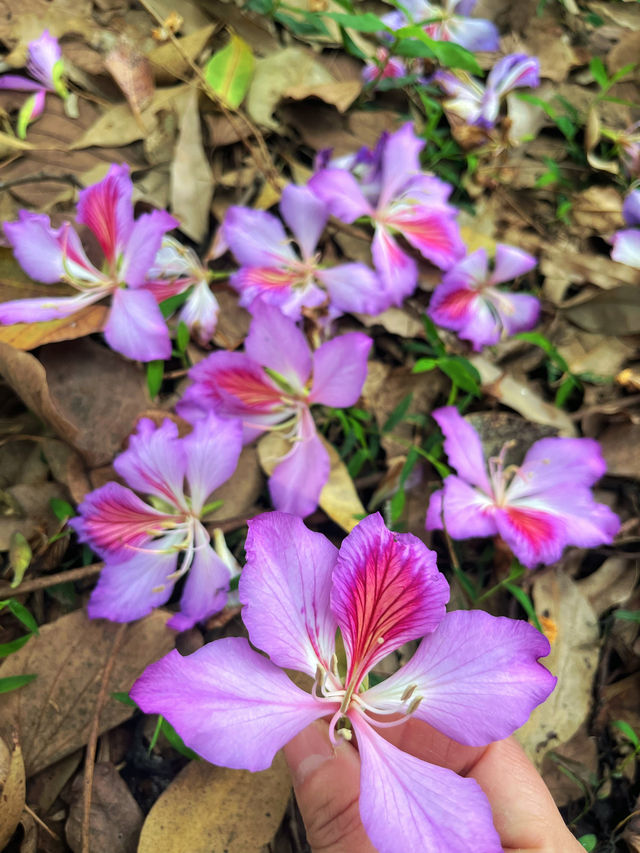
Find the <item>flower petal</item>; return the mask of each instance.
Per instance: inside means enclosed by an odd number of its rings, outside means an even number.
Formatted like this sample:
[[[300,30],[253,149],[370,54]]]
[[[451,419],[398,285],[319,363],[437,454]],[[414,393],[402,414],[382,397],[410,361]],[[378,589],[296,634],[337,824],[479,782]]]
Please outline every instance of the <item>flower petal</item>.
[[[447,531],[453,539],[493,536],[498,532],[494,516],[494,503],[488,496],[453,474],[444,480],[444,488],[438,498],[432,497],[433,507],[430,503],[427,515],[427,529],[442,529],[442,521],[440,513],[444,510],[444,520]]]
[[[50,34],[48,30],[44,30],[39,37],[28,44],[29,53],[27,67],[30,74],[50,89],[54,88],[53,71],[55,65],[62,57],[61,49],[57,39]]]
[[[510,281],[530,271],[536,266],[537,262],[536,258],[528,253],[518,248],[504,244],[497,244],[496,248],[494,269],[490,281],[494,284]]]
[[[20,210],[18,222],[6,222],[3,226],[6,237],[13,249],[16,258],[27,274],[36,280],[45,283],[54,283],[66,279],[67,269],[71,276],[89,280],[96,280],[99,275],[84,253],[77,234],[67,222],[57,229],[51,227],[49,216]]]
[[[628,194],[625,199],[622,210],[625,221],[628,225],[640,225],[640,189],[635,189]]]
[[[627,229],[616,232],[612,239],[613,249],[611,253],[611,258],[615,261],[628,265],[634,268],[640,269],[640,229]]]
[[[134,222],[131,231],[126,236],[126,243],[123,248],[121,266],[119,272],[121,281],[126,282],[131,288],[138,288],[143,284],[152,266],[161,247],[163,238],[167,231],[179,227],[180,223],[175,218],[165,211],[156,210],[141,216]]]
[[[367,359],[373,342],[369,336],[356,332],[351,332],[325,342],[314,352],[313,382],[308,402],[315,402],[334,407],[345,407],[355,405],[360,396],[367,374]]]
[[[429,851],[433,853],[502,853],[502,847],[493,823],[490,805],[485,795],[475,780],[461,777],[449,769],[429,764],[401,751],[389,743],[354,713],[350,716],[356,733],[361,761],[360,815],[365,829],[378,853],[406,853],[410,851]]]
[[[593,439],[585,438],[551,437],[536,441],[530,448],[509,486],[506,499],[511,502],[538,496],[549,490],[556,490],[562,494],[567,485],[590,487],[606,473],[606,465],[599,443]]]
[[[99,242],[109,265],[114,267],[119,256],[124,250],[130,236],[133,225],[132,183],[127,165],[112,164],[103,180],[80,191],[78,200],[76,221],[80,224],[85,224],[92,230]]]
[[[159,661],[149,666],[135,683],[130,695],[145,713],[159,713],[171,723],[187,745],[208,761],[221,766],[258,771],[269,767],[276,752],[308,724],[330,712],[331,708],[298,688],[279,668],[253,650],[244,638],[225,638],[208,644],[184,658],[175,649]]]
[[[289,184],[283,189],[280,205],[280,211],[283,219],[295,237],[304,258],[312,258],[329,216],[326,205],[309,188]]]
[[[550,653],[549,641],[525,621],[492,616],[480,610],[448,612],[435,631],[426,637],[408,663],[384,681],[365,692],[362,697],[367,703],[383,710],[403,707],[402,697],[412,686],[411,701],[422,696],[422,700],[412,715],[426,722],[452,739],[469,746],[482,746],[507,737],[526,722],[534,708],[546,700],[554,688],[557,679],[537,661]]]
[[[37,92],[43,91],[43,86],[41,82],[37,82],[21,75],[5,74],[0,77],[0,90],[22,91]]]
[[[360,263],[349,263],[318,271],[317,276],[328,292],[332,306],[341,312],[350,313],[356,312],[375,315],[387,309],[393,302],[393,296],[386,291],[376,273],[368,267]]]
[[[336,620],[330,608],[331,579],[338,553],[337,548],[322,534],[309,531],[299,517],[280,512],[261,514],[249,522],[249,532],[246,542],[247,561],[240,578],[239,589],[240,600],[245,605],[242,617],[253,645],[265,651],[275,664],[315,675],[319,662],[328,672],[335,649]]]
[[[236,259],[242,266],[257,267],[280,267],[297,260],[283,227],[276,217],[266,212],[238,206],[232,206],[227,211],[222,227],[225,239]]]
[[[451,41],[472,52],[487,51],[495,51],[499,49],[499,33],[496,27],[491,21],[483,19],[476,19],[454,16],[447,24],[448,35]]]
[[[210,542],[210,537],[202,525],[198,523],[195,530],[194,543],[195,551],[192,564],[189,569],[180,603],[180,610],[167,623],[168,627],[181,631],[185,631],[223,609],[227,601],[230,576],[228,568],[214,550]]]
[[[359,522],[342,543],[333,576],[331,606],[337,618],[347,652],[348,666],[347,682],[358,685],[368,670],[386,655],[403,644],[433,631],[443,617],[449,596],[449,585],[437,568],[435,555],[414,535],[393,533],[386,528],[381,516],[377,513]]]
[[[419,155],[425,145],[425,141],[416,136],[413,123],[409,122],[387,138],[382,155],[382,168],[381,189],[378,202],[378,210],[385,208],[399,193],[410,178],[421,171]]]
[[[531,329],[537,324],[541,309],[540,302],[534,295],[523,293],[514,293],[494,288],[487,288],[484,293],[485,298],[494,306],[496,312],[499,316],[502,327],[502,336],[508,336]]]
[[[522,564],[529,569],[539,564],[549,565],[559,559],[567,542],[567,533],[565,523],[556,513],[541,509],[523,505],[519,506],[506,506],[497,509],[494,516],[499,534]]]
[[[195,286],[180,311],[179,320],[185,323],[193,335],[203,347],[209,344],[216,329],[219,311],[219,304],[206,281],[200,281]]]
[[[0,303],[0,324],[7,324],[40,322],[67,317],[98,300],[103,297],[104,293],[99,292],[90,294],[82,294],[72,297],[23,299]]]
[[[400,232],[410,244],[415,248],[427,259],[442,269],[450,269],[465,253],[465,247],[461,237],[459,228],[448,206],[409,204],[400,203],[390,207],[389,212],[385,217],[385,223]]]
[[[111,348],[132,359],[145,362],[161,359],[168,359],[171,355],[171,342],[167,326],[161,311],[151,293],[146,290],[116,288],[113,293],[111,310],[104,331],[105,338]]]
[[[242,426],[240,420],[220,419],[210,412],[207,417],[196,422],[191,433],[180,440],[187,459],[186,474],[193,511],[198,515],[212,492],[229,479],[236,469],[242,446]]]
[[[312,355],[308,344],[303,334],[291,319],[284,316],[278,308],[258,300],[251,308],[253,318],[248,335],[245,341],[245,353],[258,364],[269,368],[283,377],[297,391],[301,391],[310,376],[312,367]]]
[[[330,214],[345,222],[350,223],[362,216],[370,216],[374,212],[353,175],[344,169],[328,168],[316,173],[307,184],[310,190],[322,201],[326,204]]]
[[[461,478],[469,483],[478,487],[486,493],[491,495],[491,489],[487,474],[482,445],[478,433],[459,413],[455,407],[449,406],[438,409],[431,413],[445,435],[444,449],[450,463],[454,467]]]
[[[155,608],[167,602],[173,590],[174,580],[168,578],[175,572],[177,561],[177,551],[172,547],[176,543],[176,537],[170,534],[161,539],[147,543],[144,549],[137,552],[127,560],[106,564],[92,593],[88,605],[88,614],[90,618],[104,618],[118,622],[134,621],[147,615]]]
[[[307,407],[301,409],[298,434],[294,440],[293,447],[275,468],[269,480],[269,489],[273,504],[276,509],[302,517],[306,517],[317,508],[321,491],[329,478],[330,462],[328,453],[317,435],[314,421]]]
[[[448,279],[449,274],[455,272],[456,268],[448,273],[432,295],[427,314],[436,324],[448,329],[459,332],[466,328],[471,328],[479,310],[481,298],[480,294],[462,281],[456,276]]]
[[[511,54],[504,57],[495,64],[489,74],[486,81],[487,89],[493,92],[497,97],[502,97],[515,88],[520,87],[529,87],[534,88],[539,86],[539,60],[535,57],[531,57],[525,54]]]
[[[144,418],[138,422],[136,432],[130,436],[128,448],[115,459],[113,464],[117,474],[125,480],[131,488],[139,492],[156,496],[178,508],[186,507],[184,499],[183,482],[187,466],[186,452],[182,443],[178,437],[178,429],[175,423],[167,418],[158,428],[150,419]]]
[[[418,277],[418,269],[415,261],[401,249],[397,243],[384,227],[378,225],[375,230],[372,246],[372,255],[375,267],[386,290],[389,294],[393,304],[400,305],[405,298],[413,293],[417,285]]]

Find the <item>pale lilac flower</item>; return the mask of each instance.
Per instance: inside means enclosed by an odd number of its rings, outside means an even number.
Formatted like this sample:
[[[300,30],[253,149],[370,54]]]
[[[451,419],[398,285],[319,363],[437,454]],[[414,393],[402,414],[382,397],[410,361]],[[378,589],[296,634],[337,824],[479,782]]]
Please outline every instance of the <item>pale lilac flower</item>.
[[[381,19],[394,31],[410,24],[425,23],[424,29],[428,36],[437,41],[449,41],[457,44],[472,52],[499,50],[499,34],[494,24],[490,20],[469,18],[478,0],[443,0],[442,6],[423,0],[403,0],[401,5],[408,15],[399,10],[389,13]]]
[[[178,320],[184,322],[201,345],[207,345],[211,340],[217,325],[219,305],[209,286],[209,272],[203,265],[193,250],[184,246],[173,237],[165,235],[160,249],[147,275],[146,288],[150,290],[159,303],[173,296],[190,291],[178,315]]]
[[[494,127],[499,117],[501,103],[504,97],[515,88],[526,87],[536,88],[539,84],[539,62],[537,58],[521,54],[511,54],[503,58],[493,67],[484,83],[462,71],[454,72],[443,70],[437,71],[431,79],[439,85],[447,96],[444,106],[447,111],[462,118],[467,124],[490,128]]]
[[[40,116],[43,111],[47,92],[56,92],[63,98],[69,97],[62,76],[64,70],[61,50],[57,40],[46,29],[39,38],[29,43],[28,50],[27,71],[34,80],[21,75],[7,74],[0,76],[0,89],[34,92],[21,108],[18,119],[18,136],[25,138],[27,125]]]
[[[447,203],[453,187],[420,169],[419,154],[425,143],[415,135],[412,123],[408,123],[395,133],[382,138],[374,150],[350,157],[346,169],[339,161],[316,173],[309,182],[310,189],[328,205],[330,213],[348,224],[362,217],[370,218],[375,228],[372,249],[374,263],[385,287],[393,295],[393,304],[400,304],[417,286],[418,271],[416,262],[400,248],[393,235],[400,234],[427,259],[441,268],[448,269],[464,254],[464,247],[455,218],[457,210]]]
[[[500,535],[521,563],[528,568],[557,561],[568,544],[588,548],[612,542],[620,526],[620,520],[607,506],[594,502],[591,487],[607,471],[598,443],[589,438],[543,438],[532,445],[520,466],[505,466],[505,457],[510,445],[505,445],[498,457],[489,458],[487,471],[480,438],[474,428],[462,418],[455,407],[444,407],[432,413],[445,436],[444,449],[457,474],[445,477],[443,489],[432,494],[426,520],[427,529],[442,529],[443,521],[450,536],[454,539]]]
[[[522,250],[499,243],[496,248],[494,269],[490,272],[486,249],[481,248],[469,255],[445,274],[441,283],[433,293],[427,313],[437,325],[456,331],[460,338],[472,341],[474,350],[479,351],[483,346],[496,344],[502,338],[533,328],[537,324],[540,308],[539,300],[533,295],[499,290],[496,285],[509,281],[533,269],[537,259]]]
[[[336,407],[352,406],[358,400],[367,374],[367,358],[372,342],[368,336],[357,332],[348,333],[326,342],[312,353],[302,332],[275,307],[258,300],[251,308],[253,317],[243,353],[221,351],[215,352],[189,370],[189,376],[193,381],[177,408],[181,415],[193,421],[209,410],[223,418],[242,419],[246,443],[266,431],[276,429],[293,442],[292,448],[278,463],[268,481],[274,507],[305,517],[317,507],[320,493],[329,476],[330,464],[328,454],[317,434],[310,406],[316,403]]]
[[[70,521],[80,540],[88,544],[106,562],[88,605],[89,617],[125,622],[141,618],[168,600],[178,579],[188,573],[179,610],[168,623],[170,627],[185,630],[222,609],[226,603],[231,570],[212,548],[209,534],[200,519],[208,512],[207,499],[235,471],[242,445],[241,424],[236,421],[222,421],[210,414],[196,424],[189,435],[179,439],[177,426],[167,419],[158,428],[149,419],[142,419],[126,450],[113,461],[116,472],[131,488],[112,481],[90,493],[78,507],[79,515]],[[135,491],[149,496],[146,502]]]
[[[295,252],[280,221],[269,213],[235,205],[228,210],[222,228],[225,241],[242,267],[230,277],[230,283],[241,295],[240,304],[247,307],[257,298],[276,306],[285,314],[295,320],[301,319],[303,308],[326,306],[332,319],[345,312],[379,313],[389,307],[393,298],[387,293],[374,272],[362,263],[348,263],[326,268],[321,265],[321,258],[316,249],[329,215],[325,204],[307,188],[290,184],[283,191],[280,206],[281,216],[293,234],[301,254]]]
[[[245,638],[225,638],[209,644],[185,658],[175,651],[148,667],[132,688],[131,695],[144,712],[163,714],[190,747],[215,765],[259,771],[269,767],[277,751],[312,721],[329,716],[331,741],[355,738],[361,761],[359,808],[364,828],[379,853],[467,853],[471,850],[493,853],[502,851],[487,798],[476,781],[418,759],[391,745],[380,732],[417,717],[464,745],[481,746],[510,735],[527,720],[532,710],[549,696],[557,681],[537,660],[549,653],[549,641],[524,621],[494,617],[482,611],[444,612],[450,588],[435,564],[435,555],[415,535],[390,533],[377,513],[360,522],[337,549],[323,535],[309,531],[299,518],[275,511],[249,521],[246,564],[240,579],[239,592],[250,642],[270,657],[256,653]],[[423,639],[411,661],[374,687],[367,687],[367,675],[378,662],[405,643]],[[299,670],[315,680],[310,695],[295,685],[282,669]],[[337,662],[336,631],[340,631],[346,662],[343,667]]]
[[[111,309],[103,332],[110,347],[130,358],[146,361],[169,358],[171,351],[169,332],[155,299],[145,286],[147,274],[160,248],[164,234],[180,224],[165,211],[154,211],[133,220],[132,185],[127,165],[112,165],[103,180],[81,191],[79,195],[76,221],[89,227],[94,234],[104,254],[105,263],[98,269],[88,258],[77,233],[68,222],[54,230],[47,215],[20,211],[18,221],[4,224],[4,231],[19,263],[31,278],[46,284],[66,282],[80,292],[78,296],[26,299],[0,303],[0,324],[29,323],[66,317],[111,294]]]
[[[386,48],[381,47],[376,50],[376,61],[367,62],[362,72],[362,77],[365,83],[377,83],[381,80],[403,78],[409,73],[405,62],[397,57],[392,56]]]
[[[640,269],[640,228],[635,227],[618,231],[612,238],[613,247],[611,258],[615,261]],[[640,189],[635,189],[627,195],[623,205],[623,215],[627,224],[631,226],[640,226]]]
[[[615,139],[620,152],[622,164],[628,176],[634,179],[640,177],[640,122],[637,122],[626,130],[615,134],[611,134],[611,138]]]

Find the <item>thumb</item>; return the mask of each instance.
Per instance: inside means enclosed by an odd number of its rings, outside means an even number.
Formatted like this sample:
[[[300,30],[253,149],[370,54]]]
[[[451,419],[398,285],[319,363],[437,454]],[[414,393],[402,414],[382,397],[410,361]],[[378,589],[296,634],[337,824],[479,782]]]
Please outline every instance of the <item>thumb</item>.
[[[295,794],[306,829],[308,842],[314,853],[375,853],[375,849],[371,843],[361,823],[359,809],[360,775],[360,760],[356,748],[339,738],[335,746],[330,742],[327,721],[317,721],[306,728],[284,747],[284,753],[292,775]]]

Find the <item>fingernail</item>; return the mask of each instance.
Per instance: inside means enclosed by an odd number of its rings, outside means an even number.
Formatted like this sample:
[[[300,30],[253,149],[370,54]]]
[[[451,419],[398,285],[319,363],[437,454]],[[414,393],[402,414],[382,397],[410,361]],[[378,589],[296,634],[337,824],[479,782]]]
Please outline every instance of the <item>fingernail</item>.
[[[335,758],[335,749],[328,736],[328,727],[326,723],[320,723],[316,722],[307,727],[285,746],[284,753],[292,775],[295,786],[301,785],[310,774],[314,772],[324,763]]]

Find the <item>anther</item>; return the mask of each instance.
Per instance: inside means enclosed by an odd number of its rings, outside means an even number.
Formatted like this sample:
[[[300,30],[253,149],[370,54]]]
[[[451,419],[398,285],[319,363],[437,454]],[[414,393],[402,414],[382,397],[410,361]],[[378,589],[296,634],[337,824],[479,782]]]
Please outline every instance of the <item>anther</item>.
[[[404,692],[401,697],[401,702],[406,702],[411,696],[414,692],[417,686],[416,683],[408,686]]]
[[[342,737],[345,741],[349,742],[352,740],[353,734],[351,730],[347,728],[341,728],[336,731],[337,735]]]
[[[338,661],[337,654],[334,653],[331,658],[330,665],[331,671],[334,676],[339,677],[338,665]]]
[[[422,701],[423,697],[421,696],[416,696],[412,701],[409,706],[407,710],[407,715],[411,715],[415,712]]]

